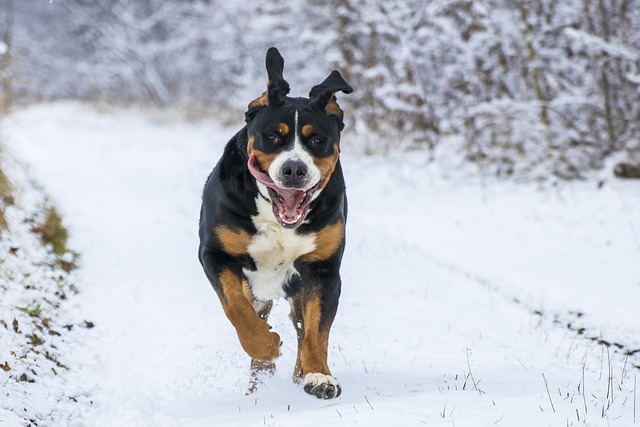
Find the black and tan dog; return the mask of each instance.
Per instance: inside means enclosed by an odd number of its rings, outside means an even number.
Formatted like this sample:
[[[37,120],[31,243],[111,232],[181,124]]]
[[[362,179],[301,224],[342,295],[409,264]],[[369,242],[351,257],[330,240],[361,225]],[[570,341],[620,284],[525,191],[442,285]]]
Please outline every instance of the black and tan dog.
[[[282,76],[284,61],[277,49],[271,47],[265,56],[268,81],[267,91],[250,103],[245,116],[246,126],[228,142],[223,155],[206,182],[201,210],[199,259],[209,280],[219,297],[226,315],[235,328],[242,347],[252,359],[253,380],[259,372],[275,369],[273,362],[280,354],[281,339],[266,322],[274,299],[285,298],[290,302],[292,320],[298,336],[298,351],[293,380],[302,383],[305,392],[327,400],[341,395],[341,386],[331,374],[327,362],[329,332],[337,310],[341,284],[339,270],[344,249],[347,208],[344,183],[339,157],[340,132],[343,128],[343,112],[336,102],[335,92],[353,92],[338,71],[334,71],[320,84],[312,88],[308,98],[288,98],[289,86]]]

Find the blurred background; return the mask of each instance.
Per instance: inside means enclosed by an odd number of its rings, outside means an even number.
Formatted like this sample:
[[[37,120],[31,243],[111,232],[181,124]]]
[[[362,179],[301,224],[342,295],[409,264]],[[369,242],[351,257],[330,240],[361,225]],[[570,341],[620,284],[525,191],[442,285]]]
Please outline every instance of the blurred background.
[[[378,152],[393,148],[430,150],[437,161],[439,151],[457,152],[461,159],[475,163],[483,173],[518,179],[582,179],[619,161],[640,162],[640,2],[632,0],[486,0],[482,1],[408,0],[261,1],[183,0],[0,0],[0,108],[5,111],[38,101],[73,99],[104,103],[179,108],[197,117],[241,112],[265,88],[264,53],[269,46],[278,46],[285,59],[285,76],[292,85],[292,96],[306,96],[309,88],[320,81],[334,68],[341,70],[356,92],[339,100],[348,113],[348,126],[365,140],[366,150]]]

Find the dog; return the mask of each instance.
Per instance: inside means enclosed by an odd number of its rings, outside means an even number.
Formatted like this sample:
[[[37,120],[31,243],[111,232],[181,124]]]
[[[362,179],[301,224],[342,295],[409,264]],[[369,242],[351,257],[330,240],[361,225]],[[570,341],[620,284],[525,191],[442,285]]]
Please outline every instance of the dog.
[[[274,299],[287,298],[291,307],[291,318],[297,334],[298,347],[293,379],[309,394],[322,399],[339,397],[343,388],[330,372],[327,361],[329,334],[337,309],[341,288],[340,267],[345,245],[345,230],[347,215],[345,184],[339,158],[341,132],[344,127],[342,110],[336,100],[336,92],[351,93],[353,89],[335,69],[324,81],[310,90],[309,98],[288,98],[289,85],[283,78],[284,61],[278,50],[272,47],[266,53],[267,91],[249,103],[245,116],[246,125],[227,143],[221,158],[209,176],[204,187],[199,227],[199,259],[207,277],[219,297],[223,310],[235,329],[242,348],[252,358],[250,392],[258,385],[258,374],[275,370],[274,360],[280,355],[281,339],[266,322]]]

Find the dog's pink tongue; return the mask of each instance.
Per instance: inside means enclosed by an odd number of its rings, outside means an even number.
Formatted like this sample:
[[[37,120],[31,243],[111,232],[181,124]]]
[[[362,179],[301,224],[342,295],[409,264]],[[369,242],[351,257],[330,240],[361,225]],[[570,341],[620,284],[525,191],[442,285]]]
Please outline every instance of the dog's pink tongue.
[[[275,184],[271,178],[266,174],[259,170],[256,164],[256,159],[254,154],[252,153],[249,158],[248,163],[248,168],[250,172],[256,180],[270,187],[275,188]]]
[[[283,189],[277,188],[276,191],[282,198],[282,207],[285,218],[292,220],[297,218],[300,214],[298,209],[304,199],[306,193],[304,191],[293,189]]]

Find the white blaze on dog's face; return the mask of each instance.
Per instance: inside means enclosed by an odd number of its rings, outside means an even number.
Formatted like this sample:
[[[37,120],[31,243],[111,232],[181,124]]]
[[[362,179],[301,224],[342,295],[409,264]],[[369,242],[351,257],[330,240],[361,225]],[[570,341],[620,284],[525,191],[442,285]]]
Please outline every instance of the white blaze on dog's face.
[[[322,176],[320,171],[313,161],[313,158],[309,152],[303,145],[301,141],[298,110],[296,110],[294,117],[294,137],[292,142],[287,149],[276,156],[271,163],[268,170],[269,175],[277,186],[282,189],[297,189],[306,191],[314,187],[319,183]]]

